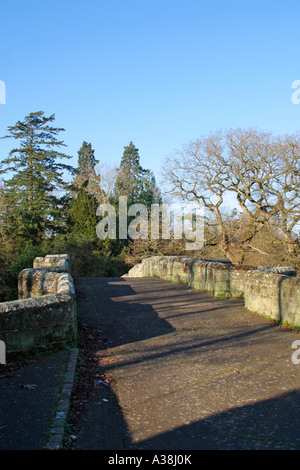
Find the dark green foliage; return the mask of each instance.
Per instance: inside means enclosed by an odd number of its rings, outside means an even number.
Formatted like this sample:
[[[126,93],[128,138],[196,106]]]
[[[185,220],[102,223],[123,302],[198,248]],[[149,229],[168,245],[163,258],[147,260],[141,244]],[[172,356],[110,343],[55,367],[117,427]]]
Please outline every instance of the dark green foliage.
[[[49,254],[62,253],[68,253],[70,257],[71,274],[74,278],[83,277],[121,276],[121,275],[128,271],[128,267],[118,251],[115,252],[109,248],[112,248],[108,242],[108,249],[106,249],[105,243],[99,243],[99,240],[91,239],[82,235],[71,234],[66,236],[59,236],[48,245],[47,252]]]
[[[89,194],[86,190],[81,188],[78,193],[71,203],[70,208],[69,214],[70,226],[69,228],[71,232],[80,235],[84,235],[92,239],[96,239],[96,229],[97,221],[96,212],[98,205],[96,198],[91,194]]]
[[[71,236],[78,237],[77,240],[81,237],[93,244],[95,250],[99,250],[106,256],[116,256],[120,254],[124,245],[119,239],[113,240],[107,238],[102,240],[97,237],[96,230],[99,219],[96,215],[98,204],[97,199],[91,194],[86,191],[85,188],[81,188],[76,196],[73,200],[70,206],[69,217],[69,232]]]
[[[95,159],[94,151],[92,148],[91,144],[84,141],[78,153],[78,166],[76,170],[76,177],[74,181],[76,187],[84,187],[88,186],[90,178],[94,174],[94,170],[96,165],[99,161]]]
[[[128,206],[137,203],[146,205],[149,209],[151,204],[160,201],[159,189],[156,187],[155,178],[151,170],[143,169],[140,163],[140,157],[137,149],[131,141],[128,146],[124,147],[124,153],[120,165],[120,169],[115,186],[115,200],[120,196],[126,196],[127,198]]]
[[[39,111],[27,115],[23,122],[19,121],[13,126],[8,127],[8,135],[2,138],[12,138],[20,142],[18,147],[11,150],[8,157],[1,162],[0,169],[0,174],[12,173],[12,177],[4,183],[4,195],[7,206],[7,212],[4,227],[4,233],[14,238],[37,243],[49,236],[53,236],[65,229],[65,209],[68,202],[68,185],[64,182],[63,175],[65,171],[73,172],[72,167],[60,161],[71,158],[58,150],[65,144],[56,137],[63,129],[50,126],[56,116],[45,117],[43,112]]]
[[[55,116],[45,117],[43,111],[28,114],[25,119],[8,128],[8,135],[1,138],[11,138],[18,142],[7,158],[3,159],[0,165],[0,175],[7,176],[0,188],[0,302],[17,299],[18,295],[17,288],[18,274],[25,268],[32,267],[34,258],[48,254],[68,253],[70,257],[71,273],[73,277],[111,276],[120,276],[129,270],[126,251],[128,240],[107,238],[102,240],[97,237],[96,228],[100,220],[96,213],[100,200],[114,204],[118,218],[118,199],[120,195],[127,196],[127,206],[136,203],[144,204],[149,210],[152,203],[160,202],[160,196],[152,172],[144,169],[140,164],[138,151],[132,142],[124,149],[113,198],[108,199],[102,189],[100,178],[95,171],[96,159],[91,145],[84,141],[78,153],[78,166],[76,170],[65,164],[65,159],[72,158],[59,151],[65,144],[57,137],[63,129],[52,126]],[[64,179],[66,171],[76,176],[71,184],[67,184]],[[97,194],[101,194],[101,199],[97,198]]]
[[[8,244],[1,244],[0,251],[0,302],[18,299],[18,275],[23,269],[32,267],[34,258],[38,256],[45,256],[47,254],[47,243],[41,244],[35,246],[30,243],[28,243],[24,249],[19,251],[12,246],[8,246]]]
[[[121,161],[118,175],[115,186],[114,196],[111,201],[115,205],[117,217],[119,219],[119,196],[127,196],[127,209],[134,204],[143,204],[148,210],[148,215],[152,204],[161,202],[160,192],[156,185],[155,178],[151,171],[143,168],[140,164],[140,159],[138,150],[134,145],[132,141],[128,146],[124,147],[124,152]],[[126,239],[119,242],[123,245],[123,249],[128,246],[129,240]],[[128,216],[127,219],[129,225],[133,218]]]

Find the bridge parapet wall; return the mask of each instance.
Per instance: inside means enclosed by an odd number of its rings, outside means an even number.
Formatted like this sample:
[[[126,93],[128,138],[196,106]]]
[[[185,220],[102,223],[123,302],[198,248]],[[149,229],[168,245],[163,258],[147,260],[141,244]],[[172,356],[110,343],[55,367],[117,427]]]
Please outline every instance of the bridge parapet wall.
[[[176,283],[184,283],[193,289],[211,294],[216,297],[244,299],[246,309],[269,317],[279,322],[285,322],[293,326],[300,326],[300,280],[295,269],[291,267],[273,267],[269,266],[259,267],[239,265],[234,265],[227,259],[202,259],[178,256],[154,256],[145,259],[130,270],[126,276],[131,277],[156,277]]]
[[[0,340],[5,342],[7,353],[26,353],[38,349],[47,349],[76,342],[77,334],[77,315],[74,283],[69,271],[69,260],[68,255],[51,255],[44,258],[36,258],[33,263],[33,268],[24,269],[19,275],[18,282],[19,299],[14,301],[0,303]]]

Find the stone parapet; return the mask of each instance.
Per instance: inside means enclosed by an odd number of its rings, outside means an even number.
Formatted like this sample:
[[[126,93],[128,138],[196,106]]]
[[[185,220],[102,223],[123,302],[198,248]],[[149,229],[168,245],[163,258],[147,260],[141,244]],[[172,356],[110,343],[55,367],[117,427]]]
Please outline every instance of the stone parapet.
[[[63,255],[47,255],[44,257],[38,257],[34,259],[33,264],[33,268],[53,268],[53,270],[55,270],[59,272],[69,272],[70,268],[70,262],[69,255],[65,254],[61,254]]]
[[[69,271],[69,255],[51,255],[44,258],[36,258],[33,263],[34,268],[24,269],[19,275],[18,283],[19,299],[14,301],[0,303],[0,340],[4,341],[7,353],[26,353],[38,349],[46,349],[76,342],[77,336],[77,314],[74,283]]]
[[[154,256],[145,259],[140,263],[132,268],[125,276],[132,277],[155,277],[176,283],[184,283],[193,289],[211,294],[217,297],[244,299],[246,308],[252,311],[269,317],[279,322],[285,322],[293,326],[300,326],[300,280],[297,276],[297,270],[291,267],[282,267],[262,266],[258,267],[241,265],[234,265],[227,259],[202,259],[180,256]]]

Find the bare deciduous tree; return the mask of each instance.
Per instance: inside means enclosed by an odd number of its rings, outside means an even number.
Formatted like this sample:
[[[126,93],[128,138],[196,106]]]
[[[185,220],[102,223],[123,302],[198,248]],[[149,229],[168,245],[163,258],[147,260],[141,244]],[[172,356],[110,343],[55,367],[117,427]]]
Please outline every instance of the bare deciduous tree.
[[[280,232],[290,257],[295,258],[299,249],[299,238],[295,234],[295,230],[300,220],[299,206],[300,198],[299,188],[300,172],[300,138],[298,134],[280,137],[254,129],[235,129],[206,136],[189,143],[166,159],[163,173],[164,181],[168,187],[167,191],[180,200],[196,201],[205,206],[218,228],[220,240],[219,244],[223,252],[231,261],[242,262],[245,254],[249,249],[261,251],[260,247],[252,245],[254,238],[264,227],[271,226]],[[234,195],[239,209],[244,216],[239,216],[239,223],[243,221],[243,229],[232,233],[228,219],[224,212],[225,197],[229,194]]]
[[[117,177],[118,173],[118,169],[117,167],[107,163],[98,163],[95,168],[95,175],[91,182],[91,186],[90,191],[94,194],[97,199],[99,203],[107,203],[112,195],[113,195],[113,191]]]

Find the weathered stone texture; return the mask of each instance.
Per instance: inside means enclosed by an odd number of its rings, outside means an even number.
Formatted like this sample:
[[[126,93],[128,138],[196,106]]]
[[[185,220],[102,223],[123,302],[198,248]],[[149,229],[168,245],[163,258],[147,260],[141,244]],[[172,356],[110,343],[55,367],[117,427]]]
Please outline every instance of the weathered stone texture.
[[[70,255],[64,254],[60,255],[46,255],[44,258],[40,257],[35,258],[33,262],[33,268],[53,268],[57,271],[62,272],[69,272],[70,267],[69,265],[70,261],[69,256]]]
[[[245,292],[246,277],[249,271],[256,271],[256,268],[252,266],[242,265],[235,265],[237,266],[232,265],[230,271],[230,297],[235,298],[244,298]]]
[[[76,336],[76,312],[73,301],[67,294],[50,295],[40,296],[39,298],[13,301],[0,304],[0,311],[1,339],[5,342],[8,353],[13,352],[26,352],[36,348],[43,348],[73,341]]]
[[[280,288],[280,314],[282,322],[287,322],[292,325],[300,326],[300,278],[294,277],[283,277]]]
[[[246,276],[245,293],[245,307],[250,310],[268,316],[277,321],[281,321],[280,308],[280,286],[284,277],[280,275],[267,272],[249,271]]]
[[[0,339],[5,342],[8,353],[17,352],[27,352],[39,348],[46,348],[76,341],[77,333],[77,319],[75,293],[73,280],[69,272],[69,261],[67,255],[54,255],[43,258],[36,258],[33,264],[40,267],[25,269],[20,273],[18,282],[19,290],[19,300],[4,303],[0,303]],[[48,268],[42,265],[49,264]]]
[[[300,279],[296,277],[297,271],[291,267],[277,267],[267,266],[263,267],[243,266],[233,266],[229,260],[221,259],[202,259],[180,256],[154,256],[146,259],[132,268],[126,276],[131,277],[156,277],[176,283],[181,282],[196,290],[208,293],[217,297],[232,298],[240,298],[245,300],[245,306],[250,310],[267,316],[277,321],[286,322],[294,326],[300,326]]]

